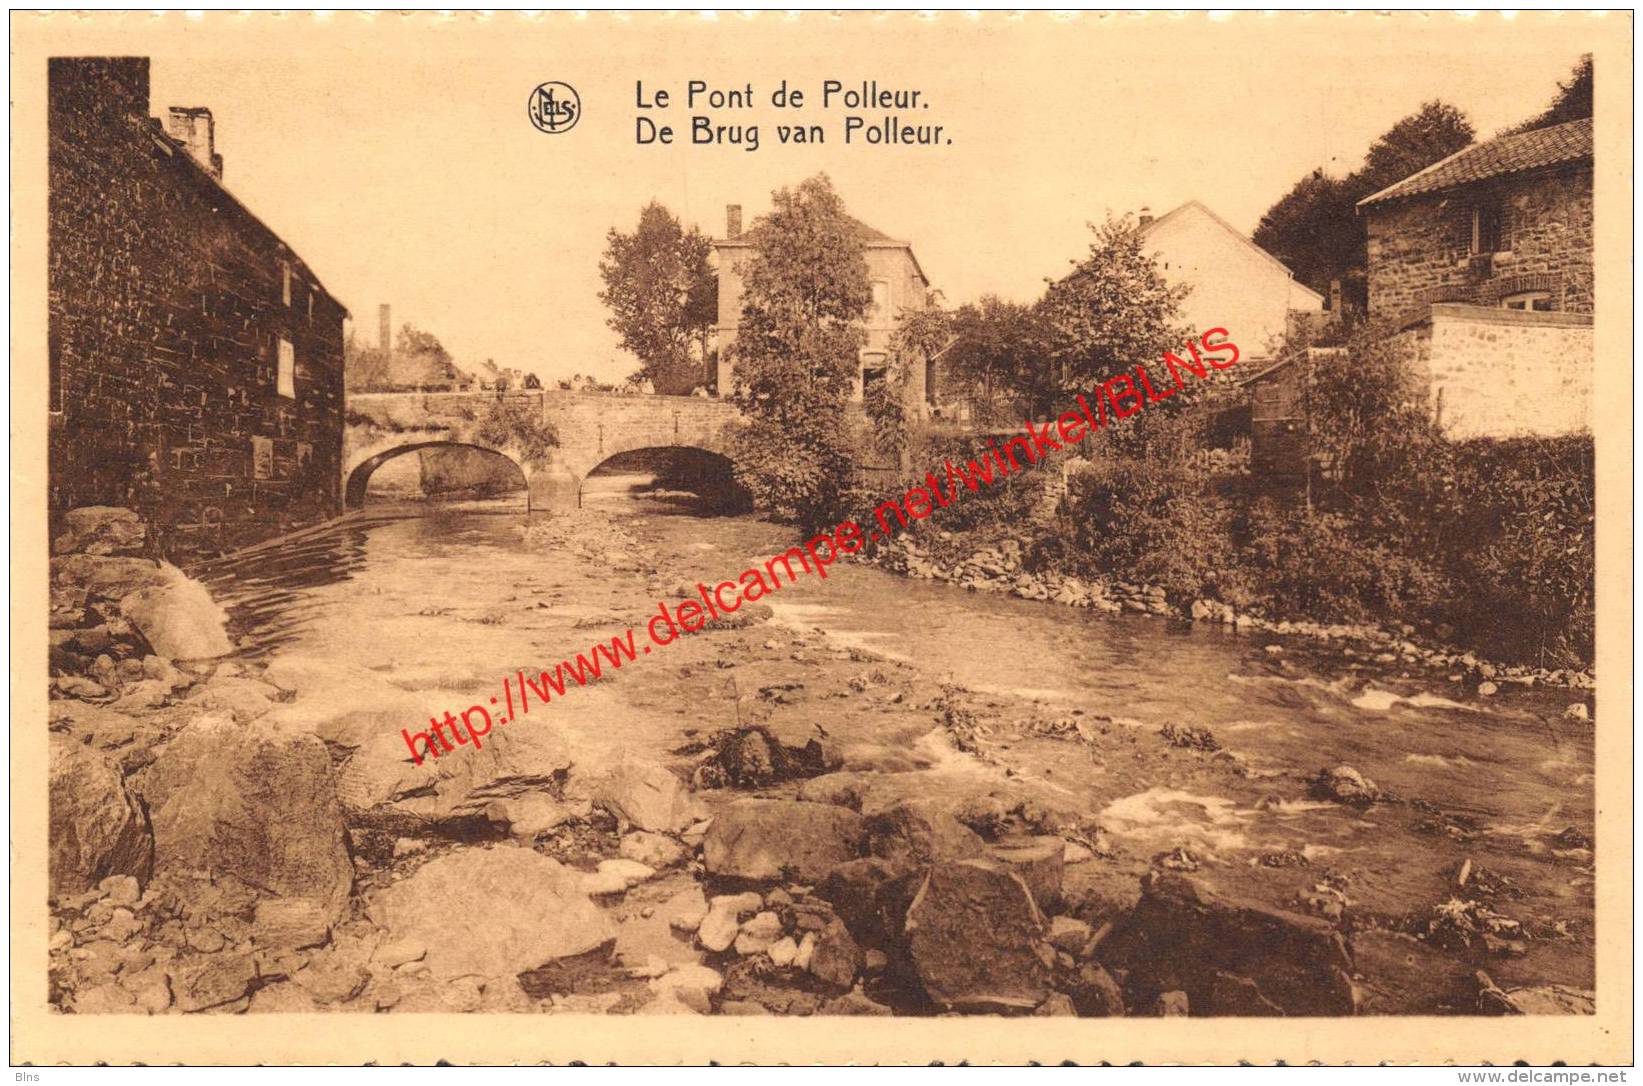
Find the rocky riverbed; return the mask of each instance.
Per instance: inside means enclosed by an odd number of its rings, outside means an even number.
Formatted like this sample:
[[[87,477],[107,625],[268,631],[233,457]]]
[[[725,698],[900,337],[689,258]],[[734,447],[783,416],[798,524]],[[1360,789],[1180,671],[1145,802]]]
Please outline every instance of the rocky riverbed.
[[[780,530],[748,520],[590,513],[542,522],[495,517],[364,522],[189,577],[141,558],[141,527],[119,511],[82,511],[52,561],[51,999],[63,1012],[468,1011],[712,1014],[1126,1014],[1583,1013],[1593,1006],[1591,804],[1557,803],[1536,821],[1466,789],[1498,780],[1479,754],[1400,754],[1397,777],[1322,755],[1320,738],[1257,742],[1269,722],[1158,712],[1149,692],[1084,705],[1034,695],[1037,663],[1010,644],[993,647],[1017,682],[982,683],[811,619],[826,589],[797,586],[492,733],[484,745],[414,766],[399,732],[445,707],[482,702],[515,670],[550,663],[649,618],[655,603],[778,549]],[[1259,642],[1238,650],[1235,697],[1339,728],[1346,712],[1299,698],[1386,695],[1419,705],[1420,691],[1307,671]],[[1590,792],[1590,745],[1568,720],[1545,773]],[[1501,761],[1549,757],[1533,730],[1500,733]],[[941,624],[946,598],[925,600],[927,624]],[[834,577],[884,578],[860,567]]]

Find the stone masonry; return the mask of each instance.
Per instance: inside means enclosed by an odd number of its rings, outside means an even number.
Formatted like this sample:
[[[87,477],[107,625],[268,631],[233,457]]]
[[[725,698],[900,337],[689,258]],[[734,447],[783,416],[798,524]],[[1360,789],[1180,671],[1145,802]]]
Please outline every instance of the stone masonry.
[[[159,549],[178,557],[230,549],[340,512],[343,393],[342,344],[345,311],[284,242],[223,187],[207,109],[173,110],[171,136],[149,114],[149,61],[134,58],[53,58],[49,67],[49,325],[50,505],[54,524],[67,509],[85,505],[131,506],[153,526]]]
[[[1411,345],[1419,372],[1425,378],[1433,412],[1449,438],[1544,436],[1574,433],[1589,429],[1593,384],[1593,328],[1589,314],[1531,312],[1457,304],[1434,304],[1428,321],[1399,337]]]
[[[581,483],[593,469],[617,454],[643,449],[689,448],[725,456],[741,417],[734,404],[714,398],[565,392],[558,389],[525,392],[355,394],[349,401],[342,475],[348,508],[362,506],[372,472],[391,459],[417,451],[465,446],[500,453],[514,462],[526,478],[532,511],[553,511],[576,507]],[[489,445],[481,435],[486,415],[499,400],[531,414],[551,426],[559,442],[542,463],[528,463],[512,445]]]
[[[1593,244],[1592,165],[1588,162],[1530,174],[1511,175],[1459,189],[1449,189],[1367,207],[1370,313],[1395,318],[1413,316],[1427,303],[1453,301],[1493,306],[1509,294],[1546,290],[1557,312],[1591,313]],[[1501,208],[1501,248],[1485,265],[1472,259],[1472,209],[1485,200]]]

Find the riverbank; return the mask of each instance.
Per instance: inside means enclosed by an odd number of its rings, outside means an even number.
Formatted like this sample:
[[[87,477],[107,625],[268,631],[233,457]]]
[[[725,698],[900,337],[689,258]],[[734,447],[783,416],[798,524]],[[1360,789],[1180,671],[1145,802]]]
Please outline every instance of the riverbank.
[[[438,706],[494,692],[494,676],[545,661],[648,617],[655,600],[785,548],[782,529],[745,518],[701,518],[643,502],[639,508],[541,521],[460,514],[366,521],[213,571],[209,586],[232,615],[235,655],[199,669],[164,705],[131,713],[71,697],[53,704],[85,747],[85,720],[116,711],[157,736],[99,756],[132,764],[114,779],[152,817],[150,866],[56,899],[52,959],[62,1009],[616,1012],[753,1014],[1108,1013],[1468,1013],[1580,1002],[1591,985],[1589,746],[1576,735],[1554,741],[1517,707],[1449,707],[1395,676],[1371,682],[1205,629],[1168,632],[1132,615],[1043,608],[1037,602],[895,577],[862,564],[782,591],[490,738],[482,750],[416,768],[398,731]],[[206,811],[241,811],[259,840],[229,835]],[[286,854],[300,866],[256,867]]]
[[[1480,658],[1476,652],[1456,645],[1435,643],[1407,624],[1396,630],[1375,623],[1325,623],[1302,617],[1276,619],[1235,609],[1221,601],[1201,598],[1189,600],[1172,599],[1163,587],[1111,578],[1094,579],[1050,571],[1028,571],[1023,567],[1024,544],[1016,538],[978,547],[958,561],[944,559],[905,535],[872,553],[870,560],[879,567],[914,578],[942,581],[973,591],[1011,594],[1020,598],[1116,614],[1129,612],[1198,623],[1218,624],[1245,634],[1301,638],[1333,646],[1345,659],[1366,658],[1380,664],[1416,668],[1443,675],[1446,680],[1482,697],[1494,696],[1504,683],[1524,687],[1552,687],[1583,692],[1596,691],[1595,675],[1589,670],[1555,669],[1506,664]],[[1584,698],[1569,705],[1570,720],[1589,722],[1592,708]],[[953,550],[954,533],[940,532],[947,550]]]

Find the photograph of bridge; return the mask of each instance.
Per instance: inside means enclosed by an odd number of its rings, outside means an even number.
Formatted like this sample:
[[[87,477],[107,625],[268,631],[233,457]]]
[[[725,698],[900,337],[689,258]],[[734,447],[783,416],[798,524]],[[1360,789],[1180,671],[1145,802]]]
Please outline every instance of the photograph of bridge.
[[[986,1038],[1042,1038],[1036,1058],[1172,1060],[1172,1038],[1207,1037],[1185,1061],[1245,1058],[1225,1020],[1291,1016],[1362,1023],[1330,1049],[1262,1049],[1289,1062],[1608,1057],[1631,984],[1598,964],[1622,940],[1612,872],[1630,872],[1629,814],[1623,673],[1621,578],[1598,547],[1631,545],[1598,472],[1631,433],[1598,384],[1625,360],[1597,313],[1623,310],[1630,229],[1603,186],[1628,187],[1630,19],[1352,17],[1346,34],[1306,17],[993,19],[858,13],[828,21],[519,17],[362,19],[13,16],[17,118],[34,118],[13,157],[38,174],[39,351],[13,350],[20,406],[43,384],[38,480],[15,500],[39,525],[40,592],[14,678],[48,717],[47,741],[13,765],[41,800],[38,841],[13,841],[40,881],[12,935],[42,962],[36,1013],[70,1061],[503,1062],[592,1058],[510,1016],[599,1016],[587,1043],[612,1062],[976,1059]],[[765,1031],[808,1019],[872,1015],[931,1032],[870,1057],[837,1030],[748,1053],[727,1015]],[[361,1031],[272,1029],[230,1058],[199,1047],[228,1016],[348,1015]],[[1147,59],[1231,46],[1216,81],[1149,85]],[[1134,1056],[1115,1033],[1050,1033],[1057,1019],[1147,1019]],[[401,1015],[460,1015],[459,1040],[395,1032]],[[845,143],[844,132],[906,124],[942,138]],[[80,1032],[159,1015],[202,1032]],[[921,44],[890,61],[882,20]],[[694,140],[701,115],[742,139]]]

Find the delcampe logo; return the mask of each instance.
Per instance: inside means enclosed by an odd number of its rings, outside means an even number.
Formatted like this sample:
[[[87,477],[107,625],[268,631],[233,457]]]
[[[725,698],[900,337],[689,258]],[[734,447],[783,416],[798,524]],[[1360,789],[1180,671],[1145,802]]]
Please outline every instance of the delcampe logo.
[[[550,81],[537,86],[531,94],[528,105],[528,113],[531,121],[538,130],[552,134],[567,131],[575,126],[581,115],[579,96],[574,88],[564,82]]]

